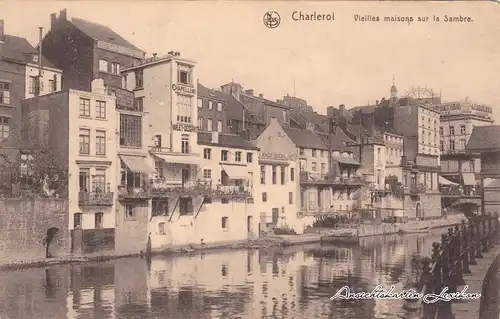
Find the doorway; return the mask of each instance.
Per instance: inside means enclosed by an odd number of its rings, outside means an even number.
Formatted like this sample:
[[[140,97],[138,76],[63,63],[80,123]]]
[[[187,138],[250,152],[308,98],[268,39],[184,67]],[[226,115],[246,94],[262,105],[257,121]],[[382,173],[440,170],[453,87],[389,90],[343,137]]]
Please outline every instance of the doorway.
[[[189,180],[189,169],[185,168],[182,168],[181,172],[182,182],[182,186],[185,187]]]
[[[247,229],[248,237],[251,238],[253,237],[253,216],[247,216]]]
[[[279,208],[273,208],[272,211],[272,223],[275,227],[278,223],[279,217]]]
[[[423,216],[422,212],[421,205],[420,203],[417,203],[416,208],[416,218],[420,220],[423,220]]]
[[[52,254],[50,251],[50,245],[57,232],[59,231],[59,229],[55,227],[52,227],[48,229],[46,235],[46,245],[45,250],[46,254],[46,258],[50,258],[54,256]]]

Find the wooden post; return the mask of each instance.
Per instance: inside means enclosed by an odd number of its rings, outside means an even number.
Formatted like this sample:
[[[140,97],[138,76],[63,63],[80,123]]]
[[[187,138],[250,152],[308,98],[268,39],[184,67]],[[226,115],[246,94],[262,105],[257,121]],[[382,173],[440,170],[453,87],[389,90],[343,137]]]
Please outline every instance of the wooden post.
[[[487,238],[488,234],[487,223],[487,215],[483,215],[483,217],[481,221],[482,237],[481,235],[482,243],[482,252],[486,252],[488,251]]]
[[[471,273],[471,271],[469,267],[469,245],[468,230],[467,226],[463,220],[462,219],[461,226],[461,234],[462,244],[461,242],[463,254],[462,256],[462,260],[463,270],[462,268],[463,273]]]
[[[475,236],[476,256],[474,257],[479,258],[483,258],[482,253],[482,248],[481,239],[482,235],[481,228],[481,216],[477,216],[477,219],[474,221],[476,230],[475,231]]]
[[[450,246],[449,248],[450,238],[445,234],[441,234],[441,260],[442,280],[441,282],[443,286],[447,287],[450,289],[452,285],[452,280],[450,272]],[[445,318],[451,311],[451,303],[444,301],[440,303],[438,310],[438,318]]]
[[[465,283],[463,279],[463,254],[462,256],[463,248],[460,241],[462,241],[461,236],[460,226],[459,225],[455,225],[454,234],[455,248],[456,246],[455,254],[455,258],[454,262],[456,271],[455,270],[456,278],[456,285],[464,285]]]

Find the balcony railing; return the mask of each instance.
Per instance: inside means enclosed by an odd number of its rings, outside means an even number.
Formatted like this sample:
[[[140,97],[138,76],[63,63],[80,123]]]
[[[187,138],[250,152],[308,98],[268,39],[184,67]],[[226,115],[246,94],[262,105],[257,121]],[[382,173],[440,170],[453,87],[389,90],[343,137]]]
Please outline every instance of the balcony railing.
[[[335,177],[328,174],[315,173],[305,172],[300,172],[300,182],[309,184],[340,185],[362,185],[365,181],[364,177],[358,176],[345,176]]]
[[[440,190],[442,196],[466,197],[480,197],[482,194],[482,189],[478,186],[473,187],[471,186],[458,186],[452,185],[454,186],[445,187],[441,187]]]
[[[192,147],[190,146],[186,147],[188,148],[183,148],[178,151],[172,151],[174,150],[170,147],[152,146],[148,149],[153,153],[169,153],[188,154],[192,154]]]
[[[173,193],[182,194],[202,194],[208,196],[225,196],[223,195],[232,196],[252,197],[252,188],[248,186],[231,186],[213,183],[211,180],[205,179],[188,180],[184,181],[178,180],[170,180],[163,178],[152,179],[151,184],[152,194],[157,197],[168,196]]]
[[[147,186],[133,186],[121,185],[119,186],[118,187],[118,198],[121,199],[146,199],[151,198],[151,188]]]
[[[413,184],[415,185],[410,185],[409,190],[410,194],[415,194],[424,193],[426,190],[426,188],[424,184]]]
[[[114,193],[112,192],[108,192],[104,193],[100,192],[79,192],[79,200],[78,202],[80,206],[111,206],[113,203],[113,197]]]

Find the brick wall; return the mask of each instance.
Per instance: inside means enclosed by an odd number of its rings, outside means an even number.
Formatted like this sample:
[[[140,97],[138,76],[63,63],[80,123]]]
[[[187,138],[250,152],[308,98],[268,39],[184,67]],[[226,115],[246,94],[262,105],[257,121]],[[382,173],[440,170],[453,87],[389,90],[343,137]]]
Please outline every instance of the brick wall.
[[[61,256],[69,253],[70,244],[68,228],[68,201],[63,199],[6,199],[0,200],[0,262],[23,260],[32,260],[41,258],[45,258],[45,239],[49,228],[56,227],[58,230],[50,245],[49,251],[54,256]]]
[[[97,48],[94,48],[93,59],[93,68],[92,66],[93,78],[95,79],[99,78],[104,80],[104,84],[108,86],[118,87],[121,88],[122,86],[122,78],[120,74],[112,74],[112,63],[119,63],[121,68],[132,66],[135,61],[140,61],[140,60],[117,53],[112,52]],[[108,63],[108,72],[99,71],[99,59],[105,59]]]

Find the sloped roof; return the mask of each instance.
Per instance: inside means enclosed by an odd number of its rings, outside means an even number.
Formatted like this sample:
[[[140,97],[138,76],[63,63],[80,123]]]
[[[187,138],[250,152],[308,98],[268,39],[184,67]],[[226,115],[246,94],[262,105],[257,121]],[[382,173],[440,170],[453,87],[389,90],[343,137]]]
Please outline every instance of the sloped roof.
[[[336,130],[335,135],[332,136],[331,141],[331,149],[334,150],[344,151],[351,150],[352,146],[347,145],[350,143],[355,143],[355,141],[349,138],[343,131],[340,127],[337,127]],[[328,147],[330,142],[329,143],[329,138],[328,134],[323,133],[319,133],[317,134],[326,146]]]
[[[312,149],[318,149],[327,150],[328,149],[324,143],[315,133],[310,130],[304,129],[299,129],[287,127],[282,128],[288,136],[294,143],[298,147]]]
[[[259,148],[255,146],[251,143],[243,139],[242,136],[229,134],[219,133],[218,143],[212,143],[212,132],[198,132],[198,144],[203,145],[224,147],[231,148],[251,150],[259,150]]]
[[[87,21],[79,18],[72,18],[71,23],[80,30],[93,39],[101,41],[139,51],[144,52],[144,51],[138,48],[126,40],[108,27],[103,25],[92,22]]]
[[[481,126],[475,127],[472,133],[468,143],[465,150],[475,151],[488,150],[500,150],[500,139],[498,138],[500,135],[500,125],[493,125],[489,126]]]
[[[1,57],[8,59],[17,61],[24,64],[27,63],[31,63],[38,64],[33,61],[33,55],[39,53],[25,38],[9,35],[5,35],[5,39],[0,53]],[[47,67],[56,68],[53,64],[42,55],[42,65]]]

